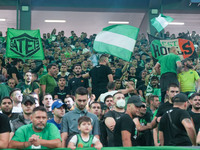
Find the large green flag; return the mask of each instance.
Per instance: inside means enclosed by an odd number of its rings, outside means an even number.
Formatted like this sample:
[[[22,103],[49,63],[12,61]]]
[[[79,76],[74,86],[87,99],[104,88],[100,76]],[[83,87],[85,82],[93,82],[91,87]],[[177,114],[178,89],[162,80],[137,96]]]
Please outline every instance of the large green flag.
[[[151,24],[155,27],[158,32],[159,32],[165,28],[168,24],[174,20],[174,19],[169,16],[165,16],[162,14],[159,15],[159,16],[152,19],[151,20]]]
[[[113,55],[127,61],[130,61],[131,56],[134,49],[134,48],[139,30],[138,28],[128,25],[113,25],[105,28],[96,36],[93,47],[95,51],[102,53],[106,53],[112,55]]]
[[[42,45],[42,43],[39,30],[19,30],[8,28],[7,33],[7,38],[6,53],[6,57],[13,58],[26,59],[30,59],[43,60],[44,58],[44,53]]]

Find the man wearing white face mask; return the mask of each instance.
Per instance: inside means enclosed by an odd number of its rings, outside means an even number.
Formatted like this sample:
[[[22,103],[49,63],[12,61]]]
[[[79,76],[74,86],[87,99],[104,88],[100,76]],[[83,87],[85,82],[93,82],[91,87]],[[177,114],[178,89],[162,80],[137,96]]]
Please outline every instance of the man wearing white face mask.
[[[112,111],[108,111],[105,115],[104,117],[104,121],[106,126],[107,135],[108,143],[108,147],[110,147],[114,146],[114,142],[113,131],[117,120],[119,120],[121,116],[125,113],[125,105],[126,105],[124,93],[123,95],[121,92],[118,92],[113,95],[114,105],[114,109]]]

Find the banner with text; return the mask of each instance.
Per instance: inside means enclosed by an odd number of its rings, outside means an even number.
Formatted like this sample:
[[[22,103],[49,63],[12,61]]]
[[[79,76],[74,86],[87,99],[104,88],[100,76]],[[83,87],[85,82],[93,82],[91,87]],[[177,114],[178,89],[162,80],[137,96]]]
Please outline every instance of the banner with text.
[[[6,57],[12,58],[27,59],[33,59],[42,60],[44,59],[44,55],[43,48],[40,35],[40,31],[38,30],[19,30],[8,28],[7,33],[7,38],[6,53]]]
[[[162,56],[167,55],[169,53],[169,49],[174,46],[175,47],[176,47],[177,52],[181,59],[181,60],[186,58],[192,55],[194,51],[195,50],[194,45],[190,40],[182,39],[176,39],[172,40],[154,40],[152,41],[150,46],[152,54],[153,57],[159,60]]]

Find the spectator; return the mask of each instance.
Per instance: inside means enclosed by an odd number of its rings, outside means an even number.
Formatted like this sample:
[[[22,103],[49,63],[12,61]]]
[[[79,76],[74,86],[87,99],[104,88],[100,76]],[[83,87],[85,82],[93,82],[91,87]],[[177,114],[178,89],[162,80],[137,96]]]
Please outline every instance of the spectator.
[[[151,121],[156,114],[157,112],[158,107],[159,109],[160,102],[158,96],[154,95],[150,95],[148,99],[149,105],[149,107],[147,107],[147,111],[151,113]]]
[[[58,81],[58,85],[59,86],[55,87],[54,92],[54,99],[61,99],[64,103],[64,99],[65,99],[67,95],[70,95],[69,89],[66,85],[66,79],[64,77],[60,77]]]
[[[130,83],[125,81],[124,84],[126,87],[125,89],[120,89],[116,90],[116,85],[115,87],[116,83],[114,82],[109,82],[107,85],[108,92],[104,93],[101,94],[99,98],[100,102],[104,102],[105,97],[108,95],[112,95],[112,97],[115,93],[120,92],[123,94],[128,94],[128,93],[133,91],[134,89],[134,88]]]
[[[181,92],[185,93],[187,95],[192,92],[195,92],[195,88],[197,84],[197,92],[200,92],[200,79],[198,73],[194,70],[193,69],[193,63],[191,59],[189,58],[187,58],[182,61],[183,65],[183,70],[182,72],[178,74],[178,80],[180,84],[180,86]]]
[[[92,93],[95,94],[96,98],[98,98],[99,97],[101,93],[103,93],[107,92],[107,88],[106,87],[108,83],[109,82],[113,82],[113,78],[111,69],[108,66],[108,57],[104,55],[102,55],[99,60],[99,65],[95,66],[89,73],[83,75],[84,79],[85,78],[91,77],[92,81]]]
[[[35,99],[33,97],[26,95],[23,96],[22,104],[23,114],[20,114],[16,119],[12,121],[11,126],[11,131],[12,131],[10,136],[12,137],[18,128],[24,125],[32,123],[31,122],[31,116],[32,112],[35,107]]]
[[[52,112],[54,117],[46,122],[51,123],[53,123],[59,130],[60,132],[61,128],[61,125],[62,119],[65,113],[65,110],[66,104],[64,103],[60,100],[56,100],[52,105]]]
[[[72,96],[67,96],[64,100],[64,102],[67,106],[66,112],[67,110],[67,112],[70,111],[74,110],[74,98]]]
[[[23,63],[22,65],[22,60],[20,59],[14,59],[13,64],[14,67],[13,67],[8,70],[9,76],[9,78],[11,78],[15,79],[16,84],[18,84],[22,79],[21,74],[20,76],[19,69],[22,67]]]
[[[133,121],[134,118],[140,115],[139,110],[140,107],[144,105],[138,96],[133,96],[129,98],[127,104],[127,109],[125,114],[123,114],[119,120],[117,120],[114,131],[114,145],[117,146],[130,147],[136,145],[134,138],[135,136],[135,129],[136,127]]]
[[[113,110],[114,103],[113,96],[112,95],[108,95],[104,98],[104,102],[105,104],[108,108],[108,110]]]
[[[146,98],[147,100],[149,96],[152,95],[157,95],[158,96],[160,101],[161,101],[161,91],[159,83],[159,78],[156,76],[152,76],[149,83],[148,84],[146,91]]]
[[[15,88],[16,84],[15,79],[11,78],[7,81],[7,82],[9,89],[12,90]]]
[[[37,107],[41,104],[38,103],[40,102],[38,94],[37,94],[33,92],[28,95],[31,96],[35,99],[35,107]]]
[[[78,124],[77,120],[81,117],[79,116],[87,116],[91,118],[92,118],[93,122],[92,123],[93,128],[91,132],[91,134],[92,134],[98,138],[99,138],[99,126],[97,116],[91,113],[86,110],[86,106],[88,101],[88,93],[87,89],[83,87],[79,87],[76,91],[75,97],[75,101],[76,105],[75,109],[65,114],[62,121],[61,128],[62,146],[62,147],[66,147],[67,146],[69,141],[74,134],[79,133],[78,128]]]
[[[92,102],[89,107],[89,112],[93,113],[94,114],[98,117],[98,120],[101,120],[102,115],[101,104],[98,102]]]
[[[73,136],[69,143],[68,148],[71,148],[73,150],[77,147],[85,148],[94,147],[98,150],[100,150],[102,147],[102,145],[98,138],[94,137],[96,136],[90,135],[90,131],[92,130],[92,123],[91,118],[90,118],[86,116],[83,116],[78,119],[78,129],[79,129],[81,133]]]
[[[69,88],[71,94],[69,95],[75,95],[75,92],[78,87],[83,87],[87,88],[89,87],[88,83],[88,79],[84,79],[81,74],[82,72],[81,64],[75,64],[73,68],[73,71],[75,75],[75,77],[69,80],[68,84]]]
[[[196,134],[194,126],[190,118],[191,118],[188,112],[186,111],[188,103],[188,99],[186,95],[181,93],[176,95],[173,98],[173,108],[166,112],[162,117],[160,122],[159,131],[159,138],[161,145],[170,146],[174,145],[179,146],[196,146]]]
[[[4,114],[0,114],[0,123],[1,121],[0,130],[0,149],[6,149],[8,147],[9,141],[9,137],[11,129],[10,128],[9,121],[8,117]]]
[[[140,114],[139,117],[134,118],[133,120],[136,126],[137,131],[136,144],[138,146],[153,146],[154,144],[153,139],[153,135],[151,131],[151,113],[147,111],[146,107],[146,103],[143,102],[143,104],[139,109]]]
[[[69,72],[67,72],[67,67],[66,63],[62,63],[61,67],[60,68],[60,72],[58,74],[58,78],[63,77],[66,79],[66,82],[69,74]]]
[[[9,120],[11,120],[11,121],[17,118],[18,118],[19,113],[12,113],[13,106],[13,102],[11,98],[9,97],[4,97],[1,101],[1,105],[0,106],[2,113],[8,116]]]
[[[192,109],[188,111],[190,115],[191,116],[194,123],[196,133],[197,135],[200,127],[199,116],[200,118],[200,94],[198,93],[194,93],[190,96],[189,101],[190,105],[191,103]]]
[[[37,84],[34,82],[32,82],[32,73],[28,71],[28,73],[27,71],[24,75],[24,80],[26,81],[22,82],[21,82],[15,87],[21,89],[21,92],[24,94],[31,94],[29,93],[34,92],[38,94],[39,94],[39,88],[38,84]]]
[[[45,94],[46,93],[50,93],[52,96],[54,93],[54,89],[57,85],[57,83],[55,79],[54,78],[55,74],[56,76],[57,69],[57,65],[55,64],[51,64],[47,66],[48,74],[47,74],[43,76],[42,77],[40,80],[41,88],[43,97]]]
[[[161,73],[160,85],[161,87],[161,93],[162,99],[161,97],[161,102],[164,103],[164,99],[168,85],[171,83],[176,83],[178,86],[179,84],[177,77],[177,69],[179,74],[180,71],[181,73],[182,64],[181,66],[180,58],[181,57],[177,56],[177,52],[175,47],[171,47],[168,55],[164,56],[156,63],[155,68],[156,72],[159,74]]]
[[[47,113],[45,108],[41,106],[34,108],[31,119],[32,123],[32,124],[25,125],[17,130],[9,144],[9,148],[17,148],[21,149],[26,148],[30,149],[37,148],[37,149],[40,148],[44,149],[45,148],[57,148],[61,146],[61,139],[60,134],[56,126],[47,122]]]
[[[123,94],[119,92],[118,92],[114,94],[113,97],[114,102],[114,106],[113,110],[108,111],[104,116],[104,120],[106,127],[108,144],[108,147],[110,147],[114,146],[114,140],[113,133],[117,120],[119,120],[121,116],[125,113],[125,106],[126,104],[124,94]]]
[[[0,100],[6,96],[9,96],[10,91],[9,88],[2,82],[5,82],[5,77],[2,75],[0,75]]]
[[[43,103],[45,110],[46,108],[47,114],[48,119],[49,119],[53,118],[52,109],[53,99],[51,94],[48,93],[44,95],[42,102]]]
[[[10,93],[10,98],[12,99],[13,103],[13,108],[12,113],[21,113],[23,111],[21,106],[22,98],[23,94],[22,94],[20,89],[17,88],[13,89]]]

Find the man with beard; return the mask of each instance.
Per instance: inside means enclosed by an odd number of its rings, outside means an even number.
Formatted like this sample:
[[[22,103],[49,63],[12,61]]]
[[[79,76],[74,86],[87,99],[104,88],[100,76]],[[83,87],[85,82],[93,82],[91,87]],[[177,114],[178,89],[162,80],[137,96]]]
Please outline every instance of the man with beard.
[[[196,81],[197,83],[197,92],[200,92],[200,79],[198,73],[194,70],[193,69],[193,61],[189,58],[187,58],[182,61],[183,66],[183,70],[182,72],[178,74],[178,80],[180,84],[180,91],[186,94],[187,95],[192,92],[195,92]]]
[[[158,96],[160,101],[161,101],[161,89],[159,83],[159,78],[156,76],[152,76],[146,90],[146,98],[149,99],[147,98],[151,95],[157,95]]]
[[[101,94],[107,92],[107,86],[108,82],[113,82],[113,77],[111,69],[108,66],[109,63],[108,58],[106,55],[101,55],[100,59],[99,60],[99,65],[96,66],[91,69],[89,73],[83,75],[83,78],[87,78],[91,77],[92,81],[92,93],[95,94],[96,98],[96,101],[100,95]]]
[[[57,148],[61,146],[61,139],[59,131],[56,126],[50,123],[47,123],[47,113],[45,108],[41,106],[34,108],[32,113],[31,118],[32,124],[25,125],[19,128],[15,133],[13,137],[10,142],[8,147],[11,148],[25,149],[25,148],[29,149],[33,149],[38,148],[36,149],[53,148]]]
[[[83,87],[78,87],[75,94],[75,109],[65,114],[62,120],[61,128],[62,146],[62,147],[66,147],[67,146],[69,141],[74,134],[80,133],[80,131],[78,129],[78,119],[82,116],[87,116],[91,118],[92,122],[93,130],[92,128],[91,134],[98,138],[99,138],[99,124],[97,116],[91,113],[86,110],[86,106],[88,102],[88,91],[87,89]]]
[[[7,115],[9,119],[10,121],[11,119],[11,121],[17,118],[19,114],[20,113],[12,113],[13,106],[13,102],[10,97],[4,97],[1,101],[0,107],[3,114]]]
[[[150,112],[151,116],[151,121],[153,118],[153,116],[158,112],[156,111],[159,107],[160,103],[158,96],[154,95],[151,95],[148,97],[149,107],[147,107],[147,111]]]
[[[75,77],[69,80],[68,85],[71,95],[75,95],[75,92],[78,87],[83,87],[87,88],[89,87],[88,83],[88,79],[84,79],[81,74],[82,71],[81,64],[75,64],[73,68],[73,71],[75,75]]]
[[[21,92],[24,94],[30,94],[32,92],[39,94],[39,87],[37,83],[35,82],[32,83],[32,73],[29,71],[25,73],[24,78],[25,82],[21,82],[15,87],[21,89]]]
[[[47,74],[43,76],[42,77],[40,80],[41,88],[43,97],[45,94],[46,93],[50,93],[52,96],[54,93],[54,89],[57,85],[57,83],[54,77],[56,76],[57,72],[57,65],[55,64],[51,64],[47,66],[48,74]]]
[[[35,107],[35,100],[32,96],[24,95],[23,97],[22,104],[23,114],[20,114],[17,119],[13,120],[11,123],[11,131],[12,131],[10,136],[12,137],[18,128],[24,125],[31,123],[31,118],[30,120],[32,112]]]
[[[200,95],[199,93],[195,93],[191,95],[189,101],[192,107],[191,111],[190,109],[189,112],[189,113],[193,120],[196,132],[196,134],[198,134],[200,126],[200,120],[199,122],[200,114]]]

